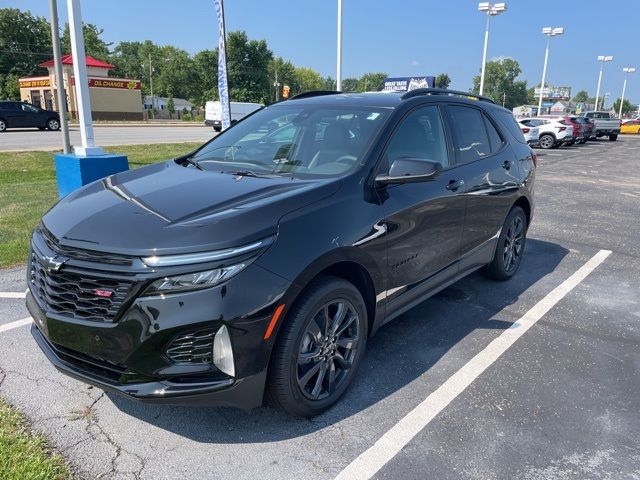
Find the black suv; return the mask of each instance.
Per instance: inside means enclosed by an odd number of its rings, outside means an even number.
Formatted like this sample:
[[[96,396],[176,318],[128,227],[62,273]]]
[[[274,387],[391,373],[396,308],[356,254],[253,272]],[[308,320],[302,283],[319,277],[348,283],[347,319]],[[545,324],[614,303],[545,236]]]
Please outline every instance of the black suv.
[[[46,129],[55,131],[60,129],[60,118],[58,112],[43,109],[27,103],[14,101],[0,101],[0,132],[4,131],[8,128],[39,128],[41,131]]]
[[[447,90],[421,89],[405,93],[342,94],[334,92],[312,92],[260,109],[187,156],[105,178],[75,191],[50,210],[34,232],[28,268],[27,306],[35,320],[31,332],[50,361],[64,373],[91,384],[141,400],[175,404],[259,406],[267,389],[276,403],[295,416],[313,416],[330,406],[347,390],[364,356],[367,339],[383,324],[480,267],[491,279],[506,280],[513,276],[520,265],[533,209],[533,190],[536,158],[511,113],[485,98]]]

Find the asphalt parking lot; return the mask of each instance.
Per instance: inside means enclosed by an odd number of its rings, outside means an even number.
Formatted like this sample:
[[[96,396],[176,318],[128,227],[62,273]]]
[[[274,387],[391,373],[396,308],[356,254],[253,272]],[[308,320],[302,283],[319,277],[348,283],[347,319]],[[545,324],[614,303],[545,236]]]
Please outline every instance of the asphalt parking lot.
[[[101,146],[166,143],[195,142],[203,143],[216,135],[212,128],[201,125],[194,125],[184,126],[178,125],[156,126],[107,126],[102,125],[94,127],[94,132],[96,143]],[[62,132],[40,131],[36,129],[10,129],[0,134],[0,151],[60,150],[62,146]],[[80,132],[78,126],[70,126],[70,140],[72,145],[80,145]]]
[[[269,406],[248,412],[231,409],[191,409],[140,404],[92,388],[59,374],[46,360],[30,336],[23,296],[25,285],[23,268],[0,271],[0,394],[30,417],[34,428],[47,434],[55,447],[67,457],[80,478],[155,479],[195,478],[274,479],[386,478],[421,479],[640,479],[640,245],[640,137],[621,136],[616,143],[604,140],[539,153],[535,213],[521,270],[510,283],[494,283],[475,273],[384,326],[369,343],[367,357],[352,388],[335,408],[312,420],[293,419]]]

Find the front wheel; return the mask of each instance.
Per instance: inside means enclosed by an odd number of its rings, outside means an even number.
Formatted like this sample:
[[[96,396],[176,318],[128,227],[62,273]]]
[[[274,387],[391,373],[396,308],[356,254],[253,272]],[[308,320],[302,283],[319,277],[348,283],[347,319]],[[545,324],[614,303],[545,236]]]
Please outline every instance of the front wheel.
[[[314,281],[301,295],[287,316],[278,337],[270,365],[268,386],[270,397],[289,414],[300,417],[311,417],[319,414],[336,403],[352,382],[365,351],[368,324],[366,306],[361,294],[354,285],[340,278],[326,276]]]
[[[7,126],[6,122],[4,120],[0,119],[0,132],[4,132],[6,130]]]
[[[510,279],[517,271],[521,262],[524,252],[527,229],[527,218],[522,208],[516,206],[509,212],[502,229],[497,243],[493,261],[483,268],[483,273],[488,277],[492,279],[502,281]]]
[[[616,141],[618,137],[618,134],[610,134],[609,137],[609,141]]]

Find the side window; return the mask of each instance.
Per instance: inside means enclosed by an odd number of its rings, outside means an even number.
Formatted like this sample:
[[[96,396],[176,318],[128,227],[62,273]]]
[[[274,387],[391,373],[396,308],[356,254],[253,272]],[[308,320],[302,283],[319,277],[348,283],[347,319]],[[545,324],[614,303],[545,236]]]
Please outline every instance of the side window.
[[[401,158],[412,158],[430,160],[440,162],[445,169],[450,165],[448,158],[446,141],[439,109],[436,105],[417,108],[408,114],[394,133],[386,150],[387,169],[394,160]]]
[[[484,114],[483,117],[488,135],[490,141],[491,153],[494,153],[501,149],[504,142],[501,136],[491,121]]]
[[[469,163],[489,155],[492,151],[481,111],[474,108],[459,106],[449,106],[448,109],[449,120],[453,130],[455,149],[458,153],[458,159],[459,163]]]
[[[30,105],[26,104],[21,104],[21,108],[24,112],[31,113],[38,113],[39,110],[36,108]]]

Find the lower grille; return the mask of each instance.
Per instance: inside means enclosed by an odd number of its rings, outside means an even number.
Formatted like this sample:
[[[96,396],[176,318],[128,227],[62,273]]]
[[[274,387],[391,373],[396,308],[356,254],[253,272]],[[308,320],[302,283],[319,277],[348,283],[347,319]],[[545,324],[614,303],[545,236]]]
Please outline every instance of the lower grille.
[[[174,339],[166,351],[167,356],[176,363],[213,364],[213,344],[215,333],[213,327],[183,334]]]
[[[132,286],[132,282],[118,279],[98,277],[90,274],[59,271],[55,272],[47,271],[40,262],[38,256],[32,252],[30,256],[29,269],[30,288],[36,300],[43,309],[61,315],[79,319],[107,322],[113,321],[117,315]],[[96,291],[111,292],[109,297],[96,295]]]

